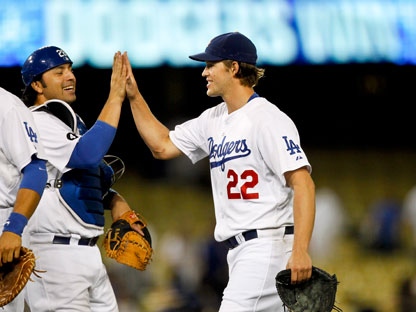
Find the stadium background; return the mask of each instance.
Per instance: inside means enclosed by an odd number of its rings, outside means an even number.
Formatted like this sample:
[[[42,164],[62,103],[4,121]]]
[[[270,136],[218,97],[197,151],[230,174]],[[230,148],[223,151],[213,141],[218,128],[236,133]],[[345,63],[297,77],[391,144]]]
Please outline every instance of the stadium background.
[[[291,116],[298,126],[304,148],[309,155],[317,188],[330,187],[340,196],[347,216],[348,230],[332,248],[329,258],[319,259],[317,263],[336,273],[340,280],[338,300],[345,312],[365,311],[367,307],[379,312],[397,311],[401,283],[415,272],[411,234],[407,223],[402,224],[403,246],[389,254],[367,251],[360,242],[359,231],[364,219],[368,217],[369,209],[375,201],[385,198],[395,198],[401,203],[410,189],[415,185],[416,160],[416,147],[413,135],[414,119],[412,109],[416,67],[390,65],[341,65],[335,66],[304,66],[266,67],[266,76],[257,89],[260,94],[267,97]],[[148,219],[155,237],[155,260],[147,272],[132,272],[125,276],[136,277],[138,285],[135,294],[121,295],[129,289],[124,278],[117,282],[117,293],[131,305],[125,311],[135,311],[133,300],[142,311],[169,311],[164,308],[179,306],[178,311],[201,311],[189,304],[174,303],[169,281],[173,270],[179,269],[166,263],[166,252],[158,251],[158,240],[170,233],[184,234],[189,244],[197,244],[212,237],[213,211],[207,164],[203,162],[194,166],[186,159],[164,162],[153,159],[135,129],[128,102],[125,102],[118,131],[110,152],[123,158],[127,171],[123,179],[115,186]],[[205,80],[200,77],[201,69],[160,67],[151,69],[134,69],[142,92],[156,115],[168,125],[196,116],[205,108],[219,101],[205,97]],[[94,122],[108,94],[111,70],[81,67],[75,70],[78,81],[76,109],[90,126]],[[19,68],[0,68],[0,85],[19,95],[22,87]],[[202,260],[185,252],[181,270],[192,267],[192,259]],[[142,278],[147,281],[146,287],[140,286]],[[110,273],[114,264],[109,262]]]

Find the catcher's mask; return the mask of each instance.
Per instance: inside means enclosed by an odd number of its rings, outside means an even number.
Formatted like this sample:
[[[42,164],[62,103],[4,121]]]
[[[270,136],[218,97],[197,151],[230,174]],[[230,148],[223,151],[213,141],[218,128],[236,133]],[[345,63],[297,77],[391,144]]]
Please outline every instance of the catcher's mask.
[[[27,58],[22,67],[21,73],[23,82],[26,87],[30,85],[34,78],[51,69],[56,67],[67,63],[71,64],[73,63],[65,51],[58,47],[54,46],[45,46],[35,51]]]

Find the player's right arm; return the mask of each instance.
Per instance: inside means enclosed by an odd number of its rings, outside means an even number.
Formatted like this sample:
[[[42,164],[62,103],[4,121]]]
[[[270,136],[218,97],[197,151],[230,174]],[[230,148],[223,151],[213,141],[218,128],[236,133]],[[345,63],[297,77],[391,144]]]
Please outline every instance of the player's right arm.
[[[125,65],[126,52],[122,53],[119,51],[114,54],[112,72],[110,84],[110,90],[108,98],[98,118],[98,120],[105,122],[117,129],[119,121],[121,112],[121,108],[126,95],[126,91],[125,87],[127,74],[126,63]]]
[[[126,95],[126,83],[127,71],[125,63],[125,55],[118,51],[114,55],[110,87],[110,92],[107,100],[98,117],[97,121],[79,140],[73,151],[67,166],[73,168],[85,168],[97,166],[108,151],[114,139],[119,122],[122,105]]]
[[[182,155],[181,151],[171,142],[169,135],[169,129],[158,120],[151,111],[139,90],[132,71],[133,70],[127,57],[127,79],[126,90],[136,127],[140,135],[156,159],[170,159]]]
[[[309,252],[309,246],[313,231],[316,210],[315,203],[315,185],[309,171],[306,167],[302,167],[295,170],[286,172],[285,177],[288,186],[292,188],[294,192],[293,199],[294,229],[294,241],[292,249],[292,253],[288,261],[286,268],[291,270],[291,277],[292,283],[300,283],[310,278],[312,274],[312,261]]]

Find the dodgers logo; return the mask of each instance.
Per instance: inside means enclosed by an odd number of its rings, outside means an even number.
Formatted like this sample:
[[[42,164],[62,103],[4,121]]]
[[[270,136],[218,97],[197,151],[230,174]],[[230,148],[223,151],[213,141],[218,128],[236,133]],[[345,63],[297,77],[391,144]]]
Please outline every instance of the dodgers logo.
[[[215,168],[220,166],[222,171],[226,170],[225,169],[225,163],[234,159],[246,157],[252,153],[248,146],[245,139],[233,141],[226,141],[226,137],[223,138],[220,144],[216,144],[211,136],[208,140],[210,154],[209,152],[210,168]]]
[[[67,61],[69,61],[69,58],[65,51],[64,51],[61,49],[57,49],[56,52],[59,56],[60,57]]]
[[[290,153],[288,154],[292,155],[296,153],[302,153],[301,149],[300,149],[299,145],[294,143],[293,140],[287,138],[287,136],[284,136],[282,137],[285,142],[287,148],[286,150]],[[297,160],[304,158],[300,155],[299,154],[296,158],[296,160]]]
[[[38,140],[36,132],[34,131],[32,127],[31,128],[27,122],[24,122],[25,129],[31,141],[31,142],[38,143]]]

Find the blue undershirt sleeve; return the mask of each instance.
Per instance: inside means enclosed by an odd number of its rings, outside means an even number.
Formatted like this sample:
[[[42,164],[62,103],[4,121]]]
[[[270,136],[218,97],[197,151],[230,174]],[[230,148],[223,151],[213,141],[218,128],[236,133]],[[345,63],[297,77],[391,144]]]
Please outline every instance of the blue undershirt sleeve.
[[[47,181],[46,160],[38,159],[35,155],[29,164],[24,167],[22,171],[23,175],[22,182],[21,180],[20,188],[25,188],[30,189],[36,192],[41,196],[42,196]]]
[[[102,121],[98,120],[82,137],[81,137],[72,153],[71,157],[68,163],[68,167],[73,168],[90,168],[98,166],[101,161],[109,149],[112,143],[116,133],[116,128]]]

